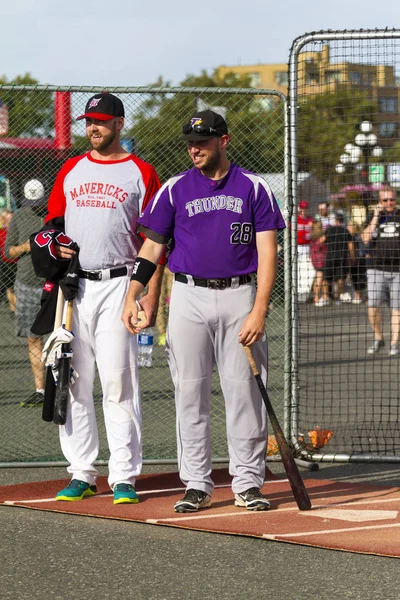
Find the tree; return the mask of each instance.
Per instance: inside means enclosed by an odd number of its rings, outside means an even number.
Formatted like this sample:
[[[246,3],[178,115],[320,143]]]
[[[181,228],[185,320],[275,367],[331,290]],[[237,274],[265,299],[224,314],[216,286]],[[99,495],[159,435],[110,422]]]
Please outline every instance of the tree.
[[[272,106],[263,102],[264,97],[250,94],[235,94],[234,88],[249,88],[249,77],[228,73],[222,79],[218,77],[217,71],[210,75],[203,71],[199,76],[188,75],[178,88],[174,88],[172,93],[155,92],[146,96],[132,115],[134,128],[127,135],[134,138],[136,143],[135,151],[144,159],[154,165],[163,181],[176,173],[191,167],[186,148],[181,139],[182,124],[188,121],[199,105],[214,107],[219,106],[225,109],[230,132],[233,137],[232,144],[229,150],[230,158],[245,168],[259,173],[283,171],[284,150],[283,146],[284,124],[283,104],[276,99]],[[160,77],[153,88],[171,87]],[[190,88],[208,88],[206,92],[190,91]]]
[[[0,97],[7,107],[8,113],[9,129],[8,136],[13,137],[49,137],[53,130],[54,126],[54,118],[53,97],[51,92],[30,90],[23,91],[15,90],[2,90],[0,87]],[[4,76],[0,77],[0,85],[37,85],[39,82],[28,73],[17,77],[10,81]]]
[[[384,154],[383,155],[385,164],[386,163],[400,163],[400,142],[396,142],[392,147],[384,150]]]
[[[378,104],[368,99],[367,93],[346,88],[340,88],[335,92],[327,92],[299,100],[298,119],[298,148],[299,170],[310,172],[323,181],[331,179],[335,172],[335,167],[347,143],[354,143],[355,136],[359,131],[359,126],[362,121],[367,120],[374,122],[374,117],[378,111]]]

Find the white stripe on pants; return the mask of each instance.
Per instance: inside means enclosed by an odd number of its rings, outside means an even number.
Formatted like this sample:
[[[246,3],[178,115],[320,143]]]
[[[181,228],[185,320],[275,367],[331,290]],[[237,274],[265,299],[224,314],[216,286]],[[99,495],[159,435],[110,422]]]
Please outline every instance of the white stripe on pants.
[[[98,456],[99,448],[98,432],[93,397],[93,385],[97,363],[103,394],[103,411],[110,453],[108,482],[111,488],[118,482],[134,483],[141,471],[142,461],[141,434],[141,415],[137,361],[137,337],[128,333],[121,320],[121,316],[130,279],[126,277],[120,277],[105,281],[81,280],[78,298],[74,302],[72,331],[76,336],[72,344],[74,353],[72,362],[80,377],[71,385],[66,425],[60,427],[60,442],[65,458],[71,463],[67,470],[75,478],[94,484],[98,470],[92,465]]]
[[[254,302],[255,292],[254,284],[247,284],[234,289],[215,290],[174,282],[171,296],[167,338],[167,357],[175,387],[178,459],[181,479],[187,488],[194,488],[211,494],[213,489],[210,430],[211,381],[214,358],[218,367],[225,403],[228,445],[233,492],[241,492],[251,487],[259,488],[263,485],[265,473],[265,456],[267,440],[266,410],[243,348],[237,339],[242,323],[251,310]],[[252,346],[255,359],[265,382],[267,372],[267,344],[265,339]]]

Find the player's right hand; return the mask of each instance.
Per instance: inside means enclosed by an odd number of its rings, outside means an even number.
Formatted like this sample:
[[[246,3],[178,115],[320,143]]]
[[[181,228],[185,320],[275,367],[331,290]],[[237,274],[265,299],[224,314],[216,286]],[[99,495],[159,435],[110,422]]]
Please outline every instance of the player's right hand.
[[[146,322],[146,318],[141,306],[138,301],[129,296],[127,296],[122,314],[122,320],[125,326],[130,333],[134,335],[140,332]]]
[[[131,334],[135,334],[138,332],[137,327],[139,323],[138,314],[138,307],[136,303],[136,300],[131,297],[127,296],[122,314],[122,320],[126,328]]]
[[[55,247],[55,251],[57,258],[67,259],[71,259],[71,258],[75,253],[76,255],[76,251],[68,247],[61,245],[56,244]]]

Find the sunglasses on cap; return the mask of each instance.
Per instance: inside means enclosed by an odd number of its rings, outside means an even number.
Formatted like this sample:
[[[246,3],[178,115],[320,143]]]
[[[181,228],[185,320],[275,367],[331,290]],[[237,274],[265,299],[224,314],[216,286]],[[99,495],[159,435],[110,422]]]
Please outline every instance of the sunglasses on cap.
[[[186,124],[182,126],[182,131],[184,135],[191,134],[189,133],[194,132],[200,135],[207,136],[212,135],[216,135],[222,137],[223,134],[219,132],[215,129],[211,127],[199,124]]]

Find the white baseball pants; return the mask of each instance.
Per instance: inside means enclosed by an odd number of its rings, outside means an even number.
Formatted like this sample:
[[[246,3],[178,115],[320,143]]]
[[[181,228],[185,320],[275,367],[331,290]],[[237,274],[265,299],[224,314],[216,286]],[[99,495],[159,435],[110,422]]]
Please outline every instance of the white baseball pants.
[[[117,483],[129,483],[134,485],[136,478],[141,472],[142,460],[141,433],[141,414],[137,360],[137,337],[130,334],[120,320],[130,277],[118,277],[107,281],[92,281],[81,278],[78,297],[74,301],[72,331],[76,335],[72,345],[74,353],[72,363],[80,376],[70,388],[70,402],[68,406],[66,425],[60,427],[60,441],[63,454],[70,464],[67,470],[75,478],[94,485],[98,471],[93,465],[99,454],[99,443],[93,396],[93,384],[97,365],[103,393],[103,410],[108,443],[110,452],[108,482],[111,488]]]

